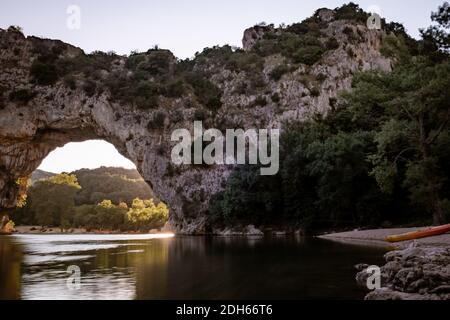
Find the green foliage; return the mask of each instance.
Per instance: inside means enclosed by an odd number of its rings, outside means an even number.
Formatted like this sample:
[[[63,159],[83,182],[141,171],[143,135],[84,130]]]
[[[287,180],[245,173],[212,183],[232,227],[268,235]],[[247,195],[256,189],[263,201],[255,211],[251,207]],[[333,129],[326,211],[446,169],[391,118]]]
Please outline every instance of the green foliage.
[[[351,91],[342,94],[338,101],[329,99],[333,109],[326,118],[318,117],[305,123],[286,123],[281,138],[280,173],[273,177],[261,177],[256,167],[237,168],[230,177],[225,190],[215,195],[210,207],[214,224],[219,221],[225,225],[254,223],[269,225],[283,224],[287,226],[300,225],[312,228],[379,226],[385,221],[397,224],[420,221],[424,224],[448,222],[450,205],[450,118],[450,62],[442,44],[442,34],[424,33],[424,37],[438,37],[430,42],[436,44],[434,50],[418,52],[402,34],[402,27],[392,25],[393,31],[385,40],[385,45],[391,45],[391,52],[400,58],[392,73],[366,72],[354,76]],[[365,15],[354,5],[347,5],[339,11],[338,18],[362,21]],[[441,28],[448,27],[448,6],[444,5],[434,18]]]
[[[310,17],[312,18],[305,19],[304,21],[300,23],[296,23],[286,28],[287,31],[298,35],[303,35],[320,36],[321,32],[320,31],[321,27],[314,17]]]
[[[383,38],[382,46],[380,52],[385,56],[390,58],[394,58],[400,62],[408,61],[411,57],[410,49],[407,45],[404,38],[400,36],[397,36],[393,33],[392,33]]]
[[[43,226],[58,226],[65,225],[66,223],[74,213],[75,205],[74,201],[75,195],[80,188],[76,176],[67,174],[59,174],[47,180],[38,181],[28,192],[28,199],[26,207],[23,209],[30,211],[37,223]]]
[[[257,42],[252,50],[259,54],[259,55],[266,56],[279,53],[289,60],[293,61],[295,63],[301,63],[311,65],[317,62],[327,50],[319,39],[320,35],[315,32],[300,33],[298,34],[284,31],[280,33],[274,34],[269,33],[261,40]]]
[[[222,106],[221,98],[222,94],[221,90],[210,81],[204,76],[198,73],[190,73],[185,76],[187,81],[191,85],[196,95],[201,103],[211,110],[217,110]]]
[[[267,98],[264,96],[258,96],[257,98],[256,96],[255,102],[254,100],[253,106],[262,106],[262,107],[266,106],[268,102],[267,103]]]
[[[228,180],[226,190],[214,196],[211,202],[210,211],[210,215],[213,222],[217,225],[222,224],[226,225],[230,224],[235,225],[240,223],[245,224],[251,223],[256,224],[263,224],[274,220],[278,221],[280,217],[274,217],[279,213],[280,205],[280,201],[282,197],[278,179],[275,177],[259,175],[259,169],[255,166],[243,166],[237,168],[232,174]]]
[[[332,37],[328,39],[325,45],[327,50],[335,50],[339,48],[340,46],[339,42],[337,41],[335,37]]]
[[[133,202],[131,207],[127,213],[126,217],[128,223],[132,225],[136,229],[140,230],[157,229],[162,228],[168,219],[168,215],[169,211],[167,207],[164,203],[160,203],[157,205],[154,204],[153,200],[142,200],[138,198],[133,201]]]
[[[285,64],[282,64],[277,66],[271,71],[270,75],[271,79],[275,81],[279,81],[282,77],[285,74],[289,72],[290,72],[290,68]]]
[[[55,83],[58,79],[59,77],[56,66],[53,64],[47,64],[37,60],[35,61],[34,61],[31,67],[30,74],[33,77],[37,84],[42,85],[51,85]]]
[[[166,75],[170,73],[171,66],[174,58],[171,52],[166,50],[152,49],[143,54],[134,55],[129,58],[127,62],[127,67],[132,70],[145,72],[149,76],[161,76]]]
[[[88,97],[90,97],[94,96],[97,90],[97,84],[94,80],[88,79],[83,83],[83,87],[82,87]]]
[[[350,4],[346,4],[336,9],[335,10],[335,19],[338,20],[352,20],[361,23],[365,24],[366,23],[368,18],[369,18],[369,14],[365,12],[356,4],[352,2],[348,3]]]
[[[198,65],[204,65],[214,63],[218,63],[224,66],[225,68],[235,72],[247,72],[245,73],[261,72],[264,65],[264,59],[259,55],[252,52],[246,52],[240,49],[234,50],[229,44],[221,47],[217,46],[204,49],[202,53],[197,54],[194,61]],[[191,67],[190,71],[192,71]]]
[[[58,81],[61,76],[65,75],[67,66],[65,66],[61,57],[67,47],[67,45],[60,41],[49,41],[36,38],[32,38],[32,42],[33,46],[32,51],[36,56],[30,68],[30,75],[35,83],[39,85],[52,85]]]
[[[64,78],[64,84],[72,90],[75,90],[77,87],[76,79],[73,76],[69,75]]]
[[[432,20],[435,24],[426,29],[421,30],[423,40],[421,44],[421,49],[422,53],[428,55],[435,60],[439,60],[446,59],[450,48],[450,6],[448,2],[444,2],[443,5],[438,8],[438,11],[432,14]]]
[[[320,91],[317,87],[313,87],[310,89],[310,93],[312,97],[316,97],[320,96]]]
[[[175,79],[177,80],[172,80],[168,82],[165,88],[164,95],[171,98],[177,98],[182,97],[185,92],[184,82],[180,79]]]
[[[153,192],[145,181],[141,177],[137,171],[118,168],[111,168],[103,167],[94,170],[82,169],[74,172],[82,188],[77,194],[75,200],[77,206],[86,204],[91,205],[95,205],[103,200],[108,199],[117,205],[124,202],[130,206],[134,198],[138,197],[144,199],[154,198]]]
[[[10,32],[15,32],[23,34],[23,28],[19,26],[16,25],[12,25],[8,27],[7,31]]]
[[[74,214],[72,225],[76,227],[83,227],[92,230],[127,230],[125,219],[128,208],[126,204],[115,205],[109,200],[105,200],[96,205],[83,205],[75,208],[75,216]]]
[[[279,103],[281,99],[279,94],[278,93],[274,93],[271,97],[272,102],[277,103]]]
[[[312,65],[319,61],[321,58],[324,52],[324,50],[322,46],[314,45],[310,45],[312,46],[302,47],[300,48],[292,55],[294,62],[308,65]]]
[[[153,229],[157,227],[152,223],[136,225],[127,221],[128,208],[136,198],[149,199],[153,198],[153,194],[150,188],[142,179],[137,171],[118,168],[107,168],[103,167],[95,170],[82,169],[71,174],[63,174],[55,175],[44,172],[36,172],[33,176],[33,185],[29,188],[27,204],[22,208],[16,209],[12,216],[18,223],[31,225],[38,224],[65,229],[76,227],[83,227],[98,230],[137,230],[141,228]]]

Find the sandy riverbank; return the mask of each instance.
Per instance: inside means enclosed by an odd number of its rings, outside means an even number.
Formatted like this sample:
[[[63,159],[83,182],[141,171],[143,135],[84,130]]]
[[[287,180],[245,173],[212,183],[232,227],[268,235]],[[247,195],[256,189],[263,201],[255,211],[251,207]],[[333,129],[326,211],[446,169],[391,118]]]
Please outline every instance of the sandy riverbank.
[[[390,243],[385,240],[386,236],[406,233],[423,229],[425,227],[419,227],[415,228],[406,228],[384,229],[366,230],[335,233],[319,236],[319,238],[334,241],[349,243],[379,246],[383,246],[394,249],[401,249],[409,247],[413,243],[426,246],[450,246],[450,233],[438,236],[396,243]]]

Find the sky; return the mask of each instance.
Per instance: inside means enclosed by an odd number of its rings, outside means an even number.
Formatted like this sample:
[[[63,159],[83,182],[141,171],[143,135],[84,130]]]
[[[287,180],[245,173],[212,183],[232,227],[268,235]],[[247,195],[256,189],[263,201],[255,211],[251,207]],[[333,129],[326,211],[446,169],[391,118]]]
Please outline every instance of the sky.
[[[121,155],[119,153],[113,145],[104,141],[96,140],[92,140],[79,143],[69,143],[62,147],[55,150],[46,157],[38,169],[54,173],[67,172],[71,172],[82,168],[93,169],[103,166],[122,167],[130,169],[135,169],[136,167],[132,162]]]
[[[277,25],[299,22],[313,14],[315,10],[321,7],[335,8],[351,1],[325,0],[153,0],[69,0],[19,0],[9,1],[1,0],[0,5],[0,28],[6,28],[11,25],[18,25],[22,27],[25,34],[60,40],[82,48],[87,53],[97,50],[106,51],[114,51],[119,54],[128,54],[133,50],[144,51],[156,45],[165,49],[169,49],[179,58],[189,58],[206,47],[228,44],[234,46],[241,46],[243,31],[247,28],[263,21]],[[130,166],[126,159],[119,155],[112,145],[99,141],[69,144],[62,148],[56,150],[43,162],[41,169],[57,172],[102,165],[110,166],[117,165]],[[430,12],[435,10],[444,0],[352,0],[366,10],[371,7],[376,7],[387,20],[403,23],[410,34],[415,37],[419,36],[418,29],[430,25]]]

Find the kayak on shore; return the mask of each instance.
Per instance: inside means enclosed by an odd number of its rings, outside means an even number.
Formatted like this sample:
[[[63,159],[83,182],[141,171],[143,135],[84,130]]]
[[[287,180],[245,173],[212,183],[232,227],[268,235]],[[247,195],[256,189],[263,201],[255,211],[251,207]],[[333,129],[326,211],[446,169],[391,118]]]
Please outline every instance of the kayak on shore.
[[[449,224],[441,226],[428,228],[426,229],[410,232],[404,234],[387,236],[386,241],[393,243],[394,242],[398,242],[418,239],[423,238],[440,235],[450,232],[450,224]]]

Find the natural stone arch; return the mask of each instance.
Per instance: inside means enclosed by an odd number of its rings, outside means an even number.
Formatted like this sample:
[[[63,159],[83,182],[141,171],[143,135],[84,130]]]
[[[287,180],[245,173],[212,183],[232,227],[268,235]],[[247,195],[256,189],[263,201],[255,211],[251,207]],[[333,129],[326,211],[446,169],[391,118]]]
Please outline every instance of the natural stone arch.
[[[85,55],[81,49],[57,41],[27,37],[16,30],[0,30],[0,209],[10,209],[14,207],[23,188],[17,183],[18,179],[27,177],[52,150],[69,142],[96,139],[103,139],[113,144],[122,155],[134,162],[141,175],[151,186],[157,197],[169,205],[171,212],[171,224],[177,232],[200,233],[205,231],[205,223],[210,199],[216,193],[222,190],[233,167],[221,165],[209,166],[173,166],[170,158],[171,148],[174,144],[170,139],[171,133],[178,128],[192,129],[197,109],[192,105],[192,101],[205,107],[205,103],[192,88],[179,98],[165,98],[161,106],[144,110],[135,103],[129,103],[114,99],[112,90],[92,91],[86,78],[81,79],[83,87],[72,88],[61,78],[51,84],[36,84],[31,80],[30,71],[37,55],[33,47],[37,44],[50,50],[64,48],[57,51],[58,57],[71,58]],[[248,75],[243,71],[231,71],[215,60],[204,62],[193,61],[193,72],[214,84],[221,92],[221,107],[206,114],[204,120],[206,128],[221,125],[227,128],[281,128],[282,121],[303,121],[319,113],[326,114],[341,90],[350,88],[353,74],[358,71],[376,69],[389,72],[393,62],[380,54],[382,40],[387,34],[382,30],[369,30],[364,26],[341,20],[334,20],[332,13],[321,17],[320,12],[318,18],[323,20],[323,34],[336,40],[340,46],[326,52],[320,61],[310,66],[302,65],[277,81],[270,77],[271,72],[285,60],[279,55],[264,57],[260,76],[265,84],[265,92],[241,94],[236,90]],[[126,63],[131,58],[112,54],[111,70],[97,69],[99,78],[116,70],[127,73]],[[145,54],[160,53],[170,60],[167,67],[171,76],[178,61],[168,50],[153,49]],[[304,74],[322,79],[316,84],[316,94],[301,78]],[[18,100],[10,98],[15,90],[31,90],[33,94]],[[356,42],[350,39],[348,33],[349,27],[359,38]],[[252,44],[244,37],[244,47],[250,51]],[[279,94],[278,102],[271,100],[272,92]],[[258,98],[265,97],[265,104],[258,104]]]
[[[109,91],[90,95],[84,88],[70,89],[62,80],[52,85],[37,85],[30,80],[30,68],[36,57],[32,49],[36,42],[45,44],[50,48],[62,42],[29,37],[25,38],[19,31],[5,31],[0,29],[0,84],[2,91],[0,110],[0,210],[7,210],[15,207],[24,189],[25,181],[51,151],[70,142],[81,142],[86,140],[101,139],[113,144],[122,155],[132,161],[143,178],[152,188],[156,196],[169,205],[172,228],[178,232],[191,233],[204,232],[204,217],[210,196],[219,191],[226,176],[224,168],[182,167],[174,168],[171,163],[171,132],[175,127],[168,121],[171,115],[177,113],[179,119],[176,127],[183,128],[193,127],[192,118],[193,110],[186,109],[182,101],[172,101],[169,107],[144,110],[134,105],[125,104],[112,100]],[[13,100],[5,101],[3,91],[9,93],[19,90],[33,91],[33,96],[26,102]],[[70,57],[84,54],[80,49],[64,44],[65,48],[62,55]],[[163,114],[163,120],[156,126],[152,125]],[[118,62],[123,62],[126,58],[117,56]],[[192,212],[190,220],[184,213]]]
[[[221,181],[221,176],[201,167],[183,173],[169,169],[171,165],[170,152],[170,132],[163,129],[149,130],[146,125],[152,118],[155,112],[142,112],[107,102],[107,95],[89,98],[82,91],[66,96],[63,90],[56,88],[46,88],[45,94],[54,94],[54,102],[50,104],[36,97],[30,106],[9,105],[0,111],[0,203],[2,208],[10,208],[14,207],[20,194],[23,190],[17,180],[27,177],[34,171],[51,151],[70,142],[79,142],[96,139],[104,140],[114,145],[121,154],[132,161],[143,178],[152,188],[158,197],[170,206],[172,226],[178,230],[186,232],[201,231],[204,221],[200,218],[205,211],[209,193],[204,189],[214,187],[213,180]],[[189,221],[184,219],[183,210],[195,212],[195,229],[186,229],[189,225]]]

